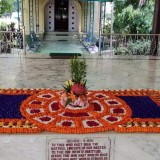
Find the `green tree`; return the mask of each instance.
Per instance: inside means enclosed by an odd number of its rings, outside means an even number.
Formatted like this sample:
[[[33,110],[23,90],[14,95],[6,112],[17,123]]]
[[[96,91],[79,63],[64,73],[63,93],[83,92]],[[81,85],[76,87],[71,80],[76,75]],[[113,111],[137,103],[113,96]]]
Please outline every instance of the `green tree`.
[[[0,16],[5,13],[8,12],[12,12],[14,8],[14,4],[15,0],[1,0],[0,3]]]
[[[154,1],[152,0],[144,1],[146,0],[129,0],[123,1],[115,0],[115,12],[114,17],[115,15],[114,24],[114,32],[117,33],[130,33],[134,34],[143,33],[150,33],[152,29],[152,25],[154,8]]]

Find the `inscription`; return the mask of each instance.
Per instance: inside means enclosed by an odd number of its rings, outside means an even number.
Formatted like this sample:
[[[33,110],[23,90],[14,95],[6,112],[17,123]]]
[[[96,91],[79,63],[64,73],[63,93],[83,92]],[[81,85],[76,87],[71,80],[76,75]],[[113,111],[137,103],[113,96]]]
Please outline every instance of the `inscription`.
[[[108,138],[99,138],[95,137],[97,138],[89,138],[77,139],[79,138],[73,139],[62,139],[52,138],[52,139],[48,141],[48,160],[110,160],[111,142],[112,141]]]

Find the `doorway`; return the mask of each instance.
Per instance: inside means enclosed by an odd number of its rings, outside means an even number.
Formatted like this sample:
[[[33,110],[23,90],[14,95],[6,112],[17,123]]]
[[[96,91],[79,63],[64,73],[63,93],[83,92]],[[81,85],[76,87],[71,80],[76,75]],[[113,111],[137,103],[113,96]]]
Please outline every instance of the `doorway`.
[[[65,31],[68,31],[68,0],[55,0],[55,31],[63,31],[61,32]]]

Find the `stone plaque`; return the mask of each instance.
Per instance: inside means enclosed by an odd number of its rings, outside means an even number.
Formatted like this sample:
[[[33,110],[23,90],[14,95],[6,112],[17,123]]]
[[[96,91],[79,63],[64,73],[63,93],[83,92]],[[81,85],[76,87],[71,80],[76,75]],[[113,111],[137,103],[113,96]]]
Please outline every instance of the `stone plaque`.
[[[98,137],[95,137],[91,138],[52,138],[49,140],[48,141],[48,160],[110,160],[111,148],[111,140],[112,139],[103,137],[104,138]]]

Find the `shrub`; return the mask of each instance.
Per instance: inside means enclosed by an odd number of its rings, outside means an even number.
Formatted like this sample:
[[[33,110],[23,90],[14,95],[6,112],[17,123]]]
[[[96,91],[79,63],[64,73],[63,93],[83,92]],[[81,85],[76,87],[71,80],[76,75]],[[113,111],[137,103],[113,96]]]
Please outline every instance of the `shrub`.
[[[144,40],[132,40],[128,41],[127,46],[128,47],[117,47],[115,50],[115,55],[149,55],[150,52],[151,42],[152,41],[148,40],[142,39]]]

